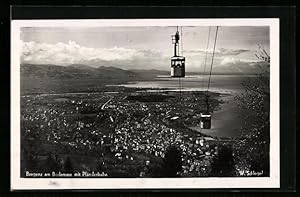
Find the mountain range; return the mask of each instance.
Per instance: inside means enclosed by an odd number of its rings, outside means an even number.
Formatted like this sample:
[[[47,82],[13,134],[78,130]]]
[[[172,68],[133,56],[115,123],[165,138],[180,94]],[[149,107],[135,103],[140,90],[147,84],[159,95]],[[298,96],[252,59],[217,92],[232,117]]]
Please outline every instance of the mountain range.
[[[138,79],[141,77],[136,73],[131,71],[113,67],[108,67],[102,66],[98,68],[91,67],[86,65],[78,64],[73,64],[68,66],[64,66],[47,64],[42,65],[34,64],[22,64],[20,69],[21,73],[21,77],[27,78],[50,79],[80,79],[85,78],[96,79],[94,78],[106,80],[113,79],[127,80],[132,79]]]

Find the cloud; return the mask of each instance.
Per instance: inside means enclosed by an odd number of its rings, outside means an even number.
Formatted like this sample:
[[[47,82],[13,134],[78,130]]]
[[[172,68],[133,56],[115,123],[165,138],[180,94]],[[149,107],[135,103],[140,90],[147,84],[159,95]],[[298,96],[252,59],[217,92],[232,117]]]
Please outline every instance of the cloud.
[[[218,48],[220,49],[216,49],[215,54],[217,56],[227,56],[231,55],[232,56],[236,56],[242,54],[242,53],[251,52],[251,50],[243,49],[232,49]],[[206,53],[207,51],[210,56],[213,52],[213,49],[207,49],[209,50],[203,49],[193,49],[191,50],[184,50],[184,52],[193,55],[202,55]]]
[[[262,71],[263,69],[267,69],[268,67],[268,63],[262,61],[256,60],[243,59],[231,57],[226,57],[222,59],[219,59],[217,64],[216,64],[214,68],[214,72],[224,73],[258,73]]]
[[[89,62],[96,62],[96,60],[107,61],[116,61],[128,60],[138,58],[146,58],[150,56],[159,56],[159,52],[153,51],[130,49],[118,47],[108,48],[91,48],[85,47],[78,45],[75,41],[70,41],[67,43],[61,43],[51,44],[31,42],[22,42],[22,51],[21,60],[23,63],[27,63],[44,64],[49,63],[62,65],[66,65],[78,63]]]
[[[256,61],[245,59],[240,59],[232,57],[225,57],[220,63],[220,65],[236,64],[247,63],[253,63],[258,61]]]
[[[225,55],[223,56],[228,55],[240,55],[242,53],[251,52],[250,50],[244,49],[231,49],[219,48],[221,49],[217,50],[217,54],[220,55]]]

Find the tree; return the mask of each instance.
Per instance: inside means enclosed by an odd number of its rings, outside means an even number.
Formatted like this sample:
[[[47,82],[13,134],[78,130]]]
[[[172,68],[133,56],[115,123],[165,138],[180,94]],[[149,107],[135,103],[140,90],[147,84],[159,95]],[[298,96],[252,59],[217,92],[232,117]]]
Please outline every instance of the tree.
[[[104,170],[104,163],[103,159],[99,159],[98,161],[97,159],[96,167],[96,171],[99,172],[103,172]]]
[[[22,151],[22,155],[21,153],[22,158],[21,163],[21,171],[25,176],[26,171],[36,171],[38,168],[38,157],[36,156],[35,155],[32,151],[27,151],[29,150],[25,149],[23,150]]]
[[[236,99],[240,108],[245,113],[241,138],[237,144],[235,150],[236,160],[238,160],[240,170],[246,170],[258,172],[263,172],[262,176],[267,176],[269,173],[269,156],[270,134],[270,93],[269,82],[270,74],[269,76],[270,57],[260,44],[260,53],[255,55],[260,59],[264,61],[259,62],[260,68],[260,73],[255,77],[247,80],[243,82],[244,92],[237,96]]]
[[[218,153],[213,159],[211,165],[211,176],[226,177],[235,175],[235,169],[233,155],[232,147],[227,145],[222,145],[218,146]]]
[[[74,171],[72,162],[69,156],[66,158],[66,160],[64,164],[64,171],[68,173],[73,173]]]
[[[53,154],[49,154],[46,160],[45,166],[45,170],[49,172],[53,172],[52,171],[56,172],[60,171],[62,167],[61,165],[61,161],[59,157],[57,156],[59,155]]]
[[[270,62],[270,57],[269,55],[264,48],[262,44],[258,44],[258,49],[260,50],[256,51],[255,56],[259,59],[265,62],[271,63]]]
[[[165,177],[177,177],[182,170],[182,154],[181,150],[176,147],[175,145],[172,145],[167,148],[164,159],[163,158],[162,173],[164,176]]]

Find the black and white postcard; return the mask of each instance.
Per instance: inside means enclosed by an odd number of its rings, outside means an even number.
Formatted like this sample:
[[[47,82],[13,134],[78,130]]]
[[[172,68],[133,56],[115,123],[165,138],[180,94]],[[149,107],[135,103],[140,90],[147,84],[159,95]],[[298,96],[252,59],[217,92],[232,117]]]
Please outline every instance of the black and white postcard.
[[[41,189],[166,189],[238,188],[279,188],[279,160],[279,20],[274,18],[264,19],[239,19],[189,19],[63,20],[13,20],[11,25],[11,190]]]

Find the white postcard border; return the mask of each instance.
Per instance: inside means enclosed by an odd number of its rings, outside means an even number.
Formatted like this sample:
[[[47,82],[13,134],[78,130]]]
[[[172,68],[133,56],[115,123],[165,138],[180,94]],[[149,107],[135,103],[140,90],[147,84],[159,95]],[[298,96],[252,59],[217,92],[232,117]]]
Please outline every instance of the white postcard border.
[[[249,18],[245,19],[240,19],[114,19],[88,20],[84,19],[78,20],[12,20],[11,25],[11,124],[11,128],[10,132],[11,140],[11,190],[29,190],[36,189],[41,190],[48,189],[53,189],[57,190],[62,189],[191,189],[238,188],[280,188],[280,135],[279,86],[280,79],[279,76],[279,18]],[[117,26],[127,27],[132,26],[270,26],[270,55],[271,59],[270,74],[270,169],[270,177],[254,177],[214,178],[210,177],[190,178],[21,178],[20,175],[20,87],[20,27],[56,27],[58,26],[82,27]]]

